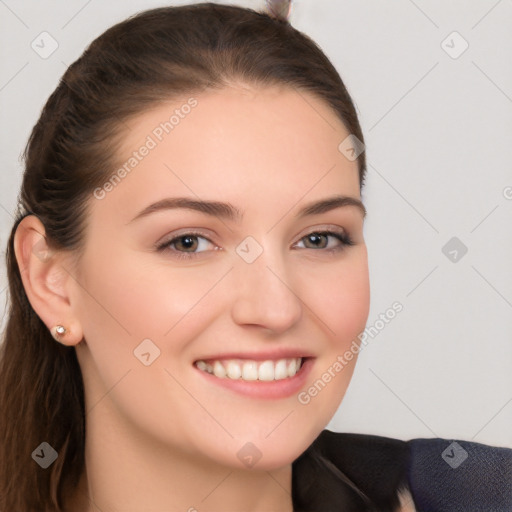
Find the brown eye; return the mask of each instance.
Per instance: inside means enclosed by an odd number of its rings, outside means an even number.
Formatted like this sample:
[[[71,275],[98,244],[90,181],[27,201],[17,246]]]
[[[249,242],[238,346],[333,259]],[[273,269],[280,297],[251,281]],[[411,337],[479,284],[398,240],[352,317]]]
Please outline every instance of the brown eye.
[[[312,244],[312,248],[325,248],[328,244],[328,236],[324,234],[318,233],[312,233],[308,235],[302,239],[308,242],[304,244],[309,248],[311,247],[308,247],[308,243]]]
[[[174,239],[173,244],[177,250],[183,250],[187,252],[195,252],[198,245],[197,236],[189,235],[185,235]]]
[[[174,237],[164,242],[157,246],[157,251],[165,252],[177,257],[194,257],[200,253],[206,252],[210,249],[215,248],[215,245],[207,238],[198,233],[194,233],[185,233],[176,237]]]

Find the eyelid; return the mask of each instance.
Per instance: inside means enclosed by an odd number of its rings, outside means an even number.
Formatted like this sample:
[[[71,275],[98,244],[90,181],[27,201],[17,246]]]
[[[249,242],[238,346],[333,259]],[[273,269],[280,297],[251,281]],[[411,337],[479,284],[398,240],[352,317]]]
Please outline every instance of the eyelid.
[[[206,239],[213,244],[215,243],[211,239],[211,234],[201,230],[200,228],[183,228],[162,237],[154,246],[160,246],[163,244],[167,244],[172,241],[183,236],[188,235],[198,236],[202,237]]]
[[[343,235],[348,237],[349,233],[346,229],[340,226],[331,224],[318,225],[320,226],[309,227],[302,231],[295,243],[298,243],[303,238],[308,235],[314,233],[319,233],[329,231],[331,231],[337,234]]]
[[[303,243],[304,239],[311,235],[316,234],[330,238],[335,238],[340,244],[330,248],[326,247],[316,248],[301,247],[300,250],[307,249],[313,250],[315,252],[331,254],[338,253],[347,249],[347,248],[356,245],[351,235],[346,230],[337,228],[336,229],[330,228],[321,228],[309,231],[298,240],[292,247],[292,249],[297,249],[298,244]]]

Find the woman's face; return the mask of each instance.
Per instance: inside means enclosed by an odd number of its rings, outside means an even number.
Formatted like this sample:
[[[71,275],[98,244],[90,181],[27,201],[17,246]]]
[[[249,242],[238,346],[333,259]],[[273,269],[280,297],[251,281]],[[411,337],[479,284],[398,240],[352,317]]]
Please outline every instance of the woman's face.
[[[338,407],[350,381],[357,355],[349,363],[344,355],[365,326],[369,307],[367,252],[363,236],[363,212],[356,204],[332,204],[309,211],[304,208],[337,196],[360,199],[357,162],[345,157],[338,147],[350,134],[327,105],[310,95],[290,89],[233,87],[163,104],[131,120],[118,157],[125,170],[91,196],[85,250],[80,259],[71,301],[83,329],[85,342],[76,348],[86,387],[87,424],[91,425],[107,420],[120,434],[147,438],[173,453],[242,468],[256,459],[258,468],[271,469],[287,465],[300,455],[327,424]],[[220,369],[212,360],[236,359],[229,367],[234,377],[240,369],[249,380],[260,362],[304,355],[308,363],[293,379],[268,381],[243,381],[208,374],[195,366],[198,359]],[[216,204],[195,208],[176,205],[176,198]],[[175,203],[139,215],[151,205],[166,199]],[[288,360],[277,364],[278,377],[292,365]],[[271,376],[273,363],[264,363]],[[271,377],[260,369],[262,379]],[[354,245],[344,244],[348,236]]]

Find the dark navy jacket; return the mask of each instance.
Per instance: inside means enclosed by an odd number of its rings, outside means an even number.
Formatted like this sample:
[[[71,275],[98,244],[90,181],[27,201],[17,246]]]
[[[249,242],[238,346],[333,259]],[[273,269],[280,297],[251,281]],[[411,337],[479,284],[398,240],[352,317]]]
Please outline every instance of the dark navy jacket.
[[[406,489],[412,497],[417,512],[512,512],[512,449],[490,446],[475,442],[435,438],[404,441],[381,436],[347,433],[337,433],[325,429],[312,444],[292,465],[292,497],[295,512],[393,512],[399,509],[399,491]]]

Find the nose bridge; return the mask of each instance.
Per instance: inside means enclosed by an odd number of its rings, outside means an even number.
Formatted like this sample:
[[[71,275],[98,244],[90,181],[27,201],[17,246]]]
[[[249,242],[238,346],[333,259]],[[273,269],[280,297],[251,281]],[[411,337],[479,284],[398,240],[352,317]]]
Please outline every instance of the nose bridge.
[[[293,275],[279,250],[271,250],[258,244],[259,248],[255,245],[254,240],[246,240],[237,247],[238,258],[236,261],[233,276],[235,280],[235,296],[232,314],[236,323],[243,324],[257,324],[272,330],[281,331],[288,329],[302,316],[302,304],[294,290]]]

